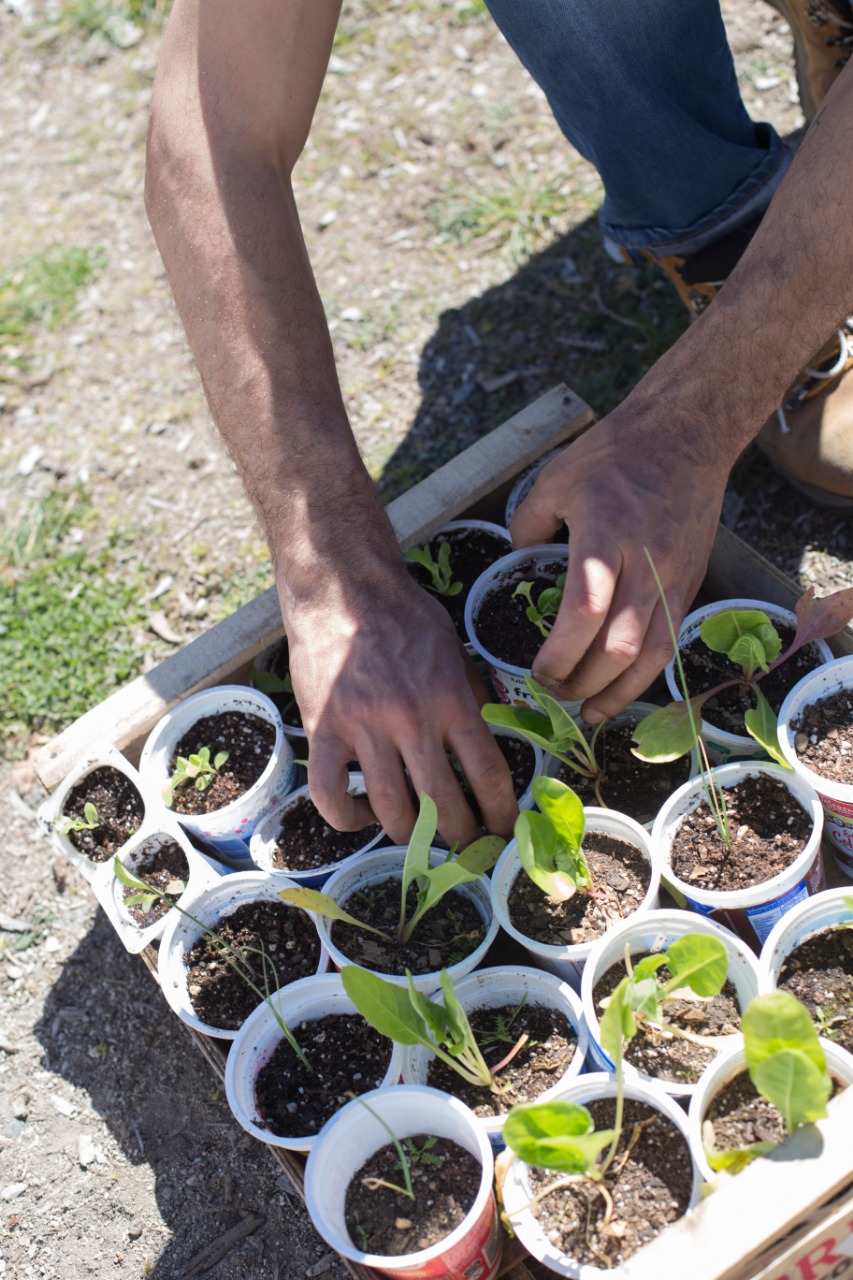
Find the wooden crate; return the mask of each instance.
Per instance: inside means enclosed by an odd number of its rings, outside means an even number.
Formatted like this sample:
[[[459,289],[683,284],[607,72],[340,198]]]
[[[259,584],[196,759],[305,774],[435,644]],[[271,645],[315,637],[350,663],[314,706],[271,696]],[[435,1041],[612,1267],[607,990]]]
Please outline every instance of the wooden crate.
[[[697,1211],[675,1224],[628,1262],[621,1271],[624,1280],[783,1280],[823,1280],[853,1272],[853,1089],[831,1103],[831,1120],[807,1128],[787,1143],[779,1158],[758,1161],[714,1194]],[[214,684],[246,681],[253,657],[283,633],[277,598],[271,588],[87,713],[37,752],[32,763],[49,792],[59,785],[84,750],[95,742],[115,746],[135,764],[145,738],[166,710],[191,693]],[[389,505],[390,518],[403,548],[426,538],[448,520],[464,515],[503,521],[504,502],[513,481],[522,470],[549,449],[575,438],[594,422],[593,411],[566,387],[559,385]],[[718,532],[702,591],[709,597],[749,596],[791,607],[801,592],[794,582],[722,525]],[[510,1280],[533,1280],[523,1249],[513,1240],[506,1249],[500,1274]],[[220,1043],[187,1029],[220,1080],[224,1078],[225,1054]],[[301,1196],[303,1163],[299,1157],[272,1147],[268,1149]],[[831,642],[836,654],[853,653],[853,630],[848,628]],[[356,1280],[379,1280],[376,1272],[346,1263]],[[151,947],[142,955],[156,979],[156,953]]]

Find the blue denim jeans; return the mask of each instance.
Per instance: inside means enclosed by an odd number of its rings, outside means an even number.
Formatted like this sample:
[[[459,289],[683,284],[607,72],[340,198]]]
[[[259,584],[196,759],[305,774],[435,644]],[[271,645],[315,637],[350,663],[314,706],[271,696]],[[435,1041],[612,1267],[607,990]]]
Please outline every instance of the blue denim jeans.
[[[559,126],[576,150],[597,168],[606,192],[599,219],[607,242],[636,258],[693,253],[763,212],[790,163],[791,153],[771,127],[753,122],[743,106],[718,0],[485,0],[495,21],[547,98]]]

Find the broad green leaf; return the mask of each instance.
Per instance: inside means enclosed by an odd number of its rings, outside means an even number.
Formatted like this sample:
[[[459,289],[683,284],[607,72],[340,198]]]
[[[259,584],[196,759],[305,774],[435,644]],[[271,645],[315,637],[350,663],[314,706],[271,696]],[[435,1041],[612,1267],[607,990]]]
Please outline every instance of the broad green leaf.
[[[638,981],[635,973],[634,977],[629,984],[628,991],[630,1006],[634,1013],[644,1019],[655,1020],[664,994],[655,975],[643,978]]]
[[[692,932],[676,940],[667,947],[666,956],[671,977],[666,985],[669,991],[686,986],[700,996],[711,997],[719,994],[727,977],[728,959],[725,946],[720,939]]]
[[[667,963],[667,956],[662,953],[655,953],[643,957],[634,964],[633,969],[633,975],[635,980],[639,980],[644,979],[654,974]]]
[[[218,771],[227,761],[229,757],[229,751],[219,751],[214,759],[213,766]]]
[[[383,931],[357,919],[345,911],[329,896],[313,889],[302,887],[281,889],[279,896],[286,902],[305,910],[319,914],[333,920],[338,920],[387,938]]]
[[[825,1056],[812,1020],[805,1006],[789,993],[778,990],[752,999],[744,1012],[742,1022],[747,1066],[751,1074],[767,1058],[782,1049],[797,1049],[805,1053],[819,1070],[826,1070]]]
[[[679,758],[690,751],[695,742],[688,704],[682,700],[660,708],[643,718],[634,729],[634,740],[637,745],[631,751],[637,758],[649,762],[668,762]],[[690,700],[698,724],[704,696],[700,695]]]
[[[548,897],[558,902],[568,901],[577,890],[577,883],[570,871],[558,868],[558,860],[566,846],[544,815],[531,811],[524,811],[517,818],[514,829],[521,865],[532,882]]]
[[[550,723],[551,750],[564,752],[572,746],[581,754],[592,759],[592,754],[586,738],[581,730],[562,704],[531,676],[526,676],[525,681],[528,690],[546,714]]]
[[[94,803],[87,801],[84,805],[84,817],[86,822],[93,828],[97,826],[99,822],[99,816],[97,808]]]
[[[456,864],[478,877],[493,867],[506,846],[506,841],[501,837],[493,835],[487,835],[474,841],[459,853],[455,860]]]
[[[769,1154],[778,1145],[768,1141],[760,1141],[744,1147],[718,1151],[706,1148],[705,1153],[709,1166],[716,1172],[725,1171],[733,1175],[738,1173],[756,1158]]]
[[[423,1021],[425,1033],[432,1037],[436,1043],[445,1043],[452,1035],[448,1023],[448,1014],[446,1008],[437,1002],[431,1000],[425,995],[416,989],[410,971],[406,970],[408,996],[411,1005]]]
[[[779,748],[777,729],[778,717],[759,688],[755,685],[753,689],[756,696],[756,707],[748,709],[744,716],[744,722],[747,730],[771,758],[787,770],[791,771],[791,767]]]
[[[758,667],[765,670],[778,657],[781,650],[781,639],[766,613],[760,610],[742,609],[726,609],[705,620],[700,627],[700,635],[706,646],[716,652],[724,653],[750,677]]]
[[[618,985],[610,997],[600,1021],[600,1043],[617,1068],[622,1060],[624,1044],[632,1039],[637,1029],[635,1017],[631,1006],[629,989],[632,984],[630,977],[626,977]]]
[[[122,862],[118,855],[114,855],[113,862],[113,870],[116,877],[120,883],[127,887],[136,889],[145,892],[150,892],[150,885],[132,872]]]
[[[801,1049],[785,1048],[773,1053],[749,1072],[755,1088],[781,1112],[787,1133],[791,1133],[797,1126],[824,1118],[827,1114],[826,1104],[831,1094],[831,1080],[825,1068],[821,1069]]]
[[[515,731],[531,742],[548,752],[553,752],[554,744],[549,719],[543,714],[527,706],[512,706],[501,703],[488,703],[482,707],[481,712],[483,718],[487,723]]]
[[[765,671],[769,668],[769,664],[765,648],[760,638],[752,634],[748,634],[740,637],[728,652],[728,656],[731,662],[742,670],[746,678],[750,679],[758,669]]]
[[[430,868],[430,849],[437,830],[437,809],[435,803],[425,792],[421,792],[419,814],[409,842],[402,873],[400,931],[402,932],[405,919],[406,898],[409,886],[413,880],[417,880],[420,888],[422,878]]]
[[[405,988],[387,981],[373,973],[355,966],[345,966],[341,971],[341,980],[347,995],[367,1022],[381,1034],[401,1044],[410,1045],[431,1043],[424,1032],[424,1021],[419,1011],[413,1008],[409,991]]]
[[[253,666],[250,679],[253,686],[261,692],[269,694],[293,693],[292,680],[288,671],[283,677],[273,672],[262,672],[258,667]]]
[[[508,1146],[519,1158],[532,1165],[577,1174],[590,1173],[600,1152],[612,1142],[616,1132],[611,1130],[596,1133],[589,1111],[576,1103],[555,1101],[514,1107],[509,1113],[504,1124],[503,1136]]]
[[[579,849],[584,835],[585,825],[583,803],[571,788],[557,779],[543,776],[533,779],[532,792],[534,801],[543,815],[547,818],[558,833],[572,849]]]
[[[405,926],[404,938],[409,939],[416,925],[426,912],[436,905],[446,893],[461,884],[479,879],[478,873],[467,871],[457,860],[447,861],[429,869],[428,873],[423,878],[423,884],[419,891],[418,908]]]

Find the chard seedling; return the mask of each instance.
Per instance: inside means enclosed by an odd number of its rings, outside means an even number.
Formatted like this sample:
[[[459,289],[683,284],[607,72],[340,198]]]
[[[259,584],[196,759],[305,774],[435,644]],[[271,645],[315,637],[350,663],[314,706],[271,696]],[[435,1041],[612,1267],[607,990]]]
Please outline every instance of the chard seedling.
[[[57,818],[54,824],[55,831],[62,835],[67,835],[72,832],[77,832],[96,829],[100,824],[98,810],[94,803],[87,801],[84,805],[84,816],[73,818],[68,815],[62,815]]]
[[[796,604],[797,626],[793,641],[783,653],[780,635],[764,611],[747,609],[727,609],[705,620],[700,627],[700,638],[712,652],[722,653],[741,670],[737,675],[688,700],[693,712],[700,717],[703,704],[729,688],[739,688],[743,694],[751,693],[756,703],[744,715],[745,728],[771,758],[786,768],[791,768],[779,749],[777,737],[777,717],[760,688],[760,682],[808,644],[831,637],[853,618],[853,588],[843,589],[818,599],[810,587]],[[643,760],[673,760],[686,753],[694,743],[683,704],[675,703],[653,713],[638,726],[636,737],[640,745],[635,753]],[[680,681],[685,704],[688,699],[683,673]]]
[[[488,703],[482,709],[482,714],[487,723],[511,730],[555,757],[578,774],[592,781],[597,802],[602,807],[606,807],[599,788],[605,773],[596,758],[596,745],[604,723],[597,724],[589,741],[573,718],[557,700],[531,676],[526,676],[525,682],[529,692],[542,710],[499,703]]]
[[[566,573],[562,573],[558,577],[554,586],[545,588],[534,603],[532,595],[533,581],[521,581],[513,593],[513,597],[520,596],[527,601],[526,616],[537,628],[544,638],[548,637],[562,601],[566,578]]]
[[[213,930],[172,899],[170,892],[174,881],[163,890],[154,887],[125,867],[117,854],[113,860],[114,873],[121,884],[137,892],[126,900],[131,904],[143,897],[163,900],[168,908],[173,908],[196,925],[221,953],[225,961],[260,1001],[267,1004],[283,1035],[302,1063],[310,1070],[311,1064],[279,1012],[270,999],[279,989],[278,973],[262,942],[260,947],[234,947]],[[261,971],[258,986],[251,956],[259,956]]]
[[[588,892],[592,886],[592,875],[582,847],[585,824],[584,808],[580,799],[572,789],[555,779],[537,776],[532,785],[533,797],[539,811],[523,811],[516,821],[514,831],[522,867],[533,883],[549,898],[559,902],[568,901],[577,891]]]
[[[407,851],[402,873],[400,914],[396,931],[393,935],[357,919],[342,908],[329,896],[318,891],[301,887],[282,890],[280,895],[284,901],[302,908],[374,933],[393,945],[406,945],[423,916],[451,890],[464,883],[476,880],[494,865],[506,842],[498,836],[483,836],[457,854],[454,847],[449,850],[444,861],[430,866],[431,845],[437,830],[437,808],[427,793],[421,793],[419,814]],[[407,918],[408,889],[414,883],[417,887],[417,903],[411,918]]]
[[[196,753],[191,754],[187,757],[177,756],[175,769],[163,794],[166,805],[172,805],[175,789],[192,780],[196,790],[203,793],[209,789],[218,773],[229,757],[229,751],[219,751],[211,762],[211,747],[205,746]]]
[[[407,986],[402,987],[356,966],[346,966],[340,972],[345,991],[363,1017],[381,1034],[403,1045],[423,1045],[470,1084],[481,1086],[498,1095],[505,1091],[496,1077],[498,1072],[512,1060],[528,1040],[526,1033],[517,1038],[509,1053],[493,1066],[487,1064],[463,1008],[456,995],[452,979],[445,969],[440,973],[445,1004],[436,1003],[415,989],[410,971],[406,970]]]
[[[788,992],[777,991],[753,999],[743,1014],[742,1027],[747,1068],[754,1088],[781,1113],[786,1134],[790,1134],[799,1126],[825,1117],[832,1086],[823,1049],[814,1025],[806,1007]],[[769,1140],[755,1142],[744,1147],[725,1150],[715,1150],[713,1123],[707,1120],[702,1128],[706,1155],[712,1169],[737,1173],[755,1158],[768,1154],[778,1144]]]
[[[410,548],[404,552],[404,560],[408,563],[417,564],[429,574],[430,582],[426,584],[426,588],[435,594],[449,598],[457,596],[463,589],[463,582],[454,580],[450,560],[451,548],[449,542],[445,541],[439,545],[438,556],[434,558],[429,544],[421,548],[416,547]]]

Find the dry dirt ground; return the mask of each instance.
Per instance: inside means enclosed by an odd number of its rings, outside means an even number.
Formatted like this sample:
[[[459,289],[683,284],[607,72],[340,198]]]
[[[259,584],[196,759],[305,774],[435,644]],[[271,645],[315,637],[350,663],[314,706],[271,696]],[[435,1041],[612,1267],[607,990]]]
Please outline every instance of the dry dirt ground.
[[[602,412],[618,400],[684,323],[662,281],[608,263],[597,246],[593,217],[600,197],[596,176],[562,141],[540,97],[478,6],[468,0],[354,0],[346,13],[314,135],[298,170],[299,197],[356,430],[374,475],[390,496],[549,386],[564,379]],[[39,330],[27,360],[6,345],[0,390],[0,504],[11,524],[51,494],[91,493],[100,519],[66,531],[66,542],[94,546],[116,527],[130,531],[112,571],[133,576],[147,602],[133,639],[140,668],[264,583],[264,552],[234,472],[212,432],[141,207],[145,115],[160,41],[158,27],[85,31],[79,17],[106,12],[96,1],[0,5],[3,271],[56,245],[99,250],[104,266],[79,295],[76,315],[56,330]],[[33,823],[40,793],[25,762],[0,767],[5,828],[0,861],[5,888],[0,915],[0,1278],[208,1277],[212,1280],[345,1275],[311,1229],[268,1156],[234,1123],[210,1072],[167,1009],[140,960],[127,957],[75,871],[59,862]],[[727,499],[727,520],[791,572],[825,587],[851,583],[849,522],[814,511],[776,483],[759,461],[746,459]],[[791,81],[788,35],[775,13],[759,0],[727,0],[725,7],[744,91],[753,114],[791,133],[802,123]],[[261,1220],[251,1233],[212,1263],[201,1251],[254,1214]],[[24,755],[28,737],[17,735],[14,755]]]

